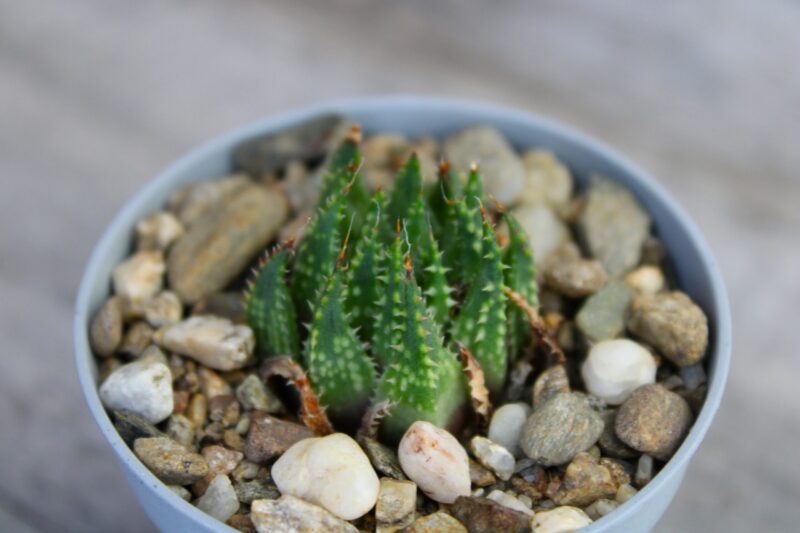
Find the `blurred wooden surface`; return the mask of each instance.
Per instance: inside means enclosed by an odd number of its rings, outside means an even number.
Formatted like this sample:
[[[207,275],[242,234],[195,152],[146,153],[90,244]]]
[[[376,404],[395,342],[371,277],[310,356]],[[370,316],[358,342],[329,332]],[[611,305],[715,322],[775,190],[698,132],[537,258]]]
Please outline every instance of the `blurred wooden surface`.
[[[800,148],[800,5],[796,2],[560,2],[436,2],[248,0],[212,1],[0,0],[0,383],[0,530],[143,531],[153,529],[127,488],[117,464],[86,413],[73,368],[71,317],[76,286],[92,246],[117,209],[158,170],[200,141],[258,117],[324,99],[404,92],[483,99],[547,114],[603,139],[658,176],[695,218],[713,248],[730,289],[735,325],[735,356],[729,387],[717,420],[691,466],[680,493],[659,526],[658,531],[789,531],[800,523],[800,466],[796,459],[800,435],[797,383],[800,372],[796,333],[800,298]]]

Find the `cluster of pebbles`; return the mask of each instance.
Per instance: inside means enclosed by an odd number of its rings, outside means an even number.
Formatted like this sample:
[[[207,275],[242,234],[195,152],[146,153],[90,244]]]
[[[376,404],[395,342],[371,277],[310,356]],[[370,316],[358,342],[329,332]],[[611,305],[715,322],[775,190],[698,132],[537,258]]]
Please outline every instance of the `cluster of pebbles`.
[[[245,324],[241,293],[244,276],[260,253],[274,240],[299,237],[316,199],[322,161],[348,125],[338,117],[325,117],[285,132],[249,141],[236,151],[233,164],[239,173],[214,181],[186,185],[172,195],[167,207],[137,223],[132,255],[112,271],[112,294],[97,311],[88,333],[99,365],[100,395],[119,432],[145,466],[179,496],[215,518],[241,531],[535,531],[540,533],[574,531],[613,511],[646,485],[682,442],[703,402],[706,389],[703,362],[708,340],[707,320],[701,309],[674,286],[661,242],[651,234],[650,218],[627,189],[597,176],[577,195],[569,169],[546,150],[532,150],[518,155],[498,131],[486,125],[467,129],[440,142],[385,133],[364,141],[364,178],[369,188],[386,187],[412,149],[419,155],[426,181],[435,182],[436,163],[441,156],[463,169],[475,159],[480,163],[487,192],[511,209],[527,232],[539,267],[541,313],[567,357],[566,361],[535,369],[527,358],[515,363],[504,399],[497,402],[487,432],[455,436],[426,422],[415,422],[395,449],[363,435],[358,441],[340,432],[320,438],[298,420],[271,386],[259,378],[252,330]]]

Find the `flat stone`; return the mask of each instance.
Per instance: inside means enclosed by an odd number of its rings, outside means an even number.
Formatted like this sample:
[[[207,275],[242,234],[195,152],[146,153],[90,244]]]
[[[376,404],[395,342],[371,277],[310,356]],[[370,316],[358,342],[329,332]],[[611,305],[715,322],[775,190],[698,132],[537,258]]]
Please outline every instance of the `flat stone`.
[[[620,461],[607,457],[601,457],[599,460],[599,464],[607,468],[611,474],[615,484],[617,487],[621,485],[628,484],[631,482],[631,475],[629,472],[630,465],[626,466],[627,463],[624,464]]]
[[[561,506],[547,511],[537,512],[533,520],[533,525],[535,533],[567,533],[579,530],[591,524],[592,520],[583,510],[569,506]]]
[[[441,511],[440,511],[421,517],[414,521],[405,531],[407,533],[467,533],[467,528],[459,521],[450,515]]]
[[[609,456],[622,459],[631,459],[637,457],[640,453],[634,450],[621,441],[616,435],[614,426],[617,412],[617,409],[610,409],[599,413],[604,422],[604,429],[597,443],[602,452]]]
[[[206,295],[197,301],[192,308],[191,315],[211,315],[227,319],[236,324],[247,324],[243,295],[241,291],[227,291],[225,292],[215,292]]]
[[[122,366],[109,375],[99,388],[99,395],[104,405],[110,410],[126,410],[137,414],[154,424],[166,419],[173,412],[173,395],[170,370],[165,364],[149,361],[136,361]]]
[[[349,523],[337,517],[321,507],[289,495],[284,495],[275,500],[269,499],[256,500],[252,502],[251,511],[251,520],[259,533],[272,533],[277,531],[298,532],[313,532],[320,531],[344,533],[358,533],[358,529]]]
[[[469,460],[466,451],[452,434],[425,421],[417,421],[409,427],[400,442],[398,450],[399,461],[405,474],[416,483],[422,492],[435,501],[442,503],[452,503],[456,498],[470,494]]]
[[[545,370],[535,379],[532,396],[532,402],[534,409],[538,409],[557,394],[570,392],[570,387],[567,374],[563,365],[555,365]]]
[[[693,421],[693,416],[689,405],[682,397],[658,384],[639,386],[618,410],[615,422],[615,431],[619,439],[632,448],[666,462],[670,458],[683,440]]]
[[[208,465],[206,460],[202,455],[188,451],[185,447],[169,438],[164,437],[138,438],[134,443],[134,451],[137,456],[159,479],[168,484],[187,485],[200,480],[208,474]]]
[[[228,320],[211,316],[193,316],[181,322],[163,328],[155,334],[153,340],[166,349],[189,357],[208,367],[220,370],[228,370],[240,368],[252,362],[255,339],[253,332],[248,326],[236,325]]]
[[[355,441],[344,433],[335,433],[325,437],[309,438],[296,443],[291,447],[276,461],[271,470],[272,477],[282,494],[289,494],[321,506],[342,519],[351,520],[361,517],[374,507],[378,498],[380,483],[367,457]]]
[[[555,495],[554,500],[557,504],[584,507],[601,498],[613,498],[616,494],[617,486],[608,468],[602,465],[590,454],[584,452],[577,454],[566,469],[561,485]]]
[[[105,301],[93,318],[90,327],[89,333],[90,343],[93,351],[97,356],[106,357],[114,354],[121,342],[123,333],[123,327],[122,306],[120,297],[112,296]]]
[[[234,167],[256,176],[274,174],[293,160],[313,160],[323,157],[332,147],[335,135],[343,121],[337,115],[325,115],[276,132],[258,136],[244,142],[235,148],[233,156]]]
[[[218,474],[211,482],[203,495],[199,498],[195,504],[198,508],[221,522],[225,522],[239,510],[239,502],[230,480],[226,475]]]
[[[270,479],[255,479],[248,481],[243,481],[235,484],[234,487],[238,500],[242,503],[249,504],[256,500],[263,499],[276,499],[280,497],[280,492],[274,482]]]
[[[271,414],[278,414],[286,411],[285,407],[279,398],[264,383],[256,374],[250,374],[236,387],[236,397],[245,410],[256,410],[265,412]]]
[[[540,149],[534,149],[523,153],[522,162],[525,172],[524,185],[521,196],[521,202],[527,204],[545,204],[557,209],[565,207],[571,199],[573,190],[573,181],[569,170],[551,151]]]
[[[638,459],[634,480],[637,487],[642,488],[650,482],[652,478],[654,468],[652,456],[645,454]]]
[[[531,409],[528,404],[521,402],[516,402],[503,405],[494,411],[488,430],[488,438],[509,450],[516,457],[522,457],[524,454],[519,446],[519,439],[525,422],[530,413]]]
[[[496,478],[493,472],[476,461],[470,459],[469,464],[471,485],[479,487],[483,487],[494,484],[496,482]]]
[[[612,278],[617,278],[627,273],[639,264],[641,258],[643,245],[649,235],[650,225],[650,217],[633,196],[625,187],[605,178],[593,177],[586,198],[586,203],[578,219],[578,229],[592,256],[601,262],[606,273]]]
[[[178,218],[172,213],[164,211],[152,214],[138,222],[135,229],[136,235],[136,243],[138,251],[149,250],[158,250],[163,251],[167,250],[172,243],[185,233],[185,228]]]
[[[634,295],[634,291],[621,281],[611,281],[598,290],[595,294],[588,298],[576,315],[575,322],[578,328],[589,341],[594,342],[615,338],[622,333],[625,327],[629,307]]]
[[[525,175],[525,170],[519,158],[509,143],[496,128],[489,126],[475,126],[461,131],[447,138],[443,147],[444,156],[454,167],[466,172],[474,162],[478,164],[482,175],[485,193],[494,196],[501,203],[510,206],[519,201],[523,190]]]
[[[154,251],[143,251],[137,252],[116,267],[111,275],[115,294],[121,297],[135,302],[144,301],[156,295],[163,286],[163,279],[166,268],[163,253],[159,250]]]
[[[258,464],[263,464],[285,452],[293,445],[301,440],[317,436],[306,426],[279,419],[258,411],[253,411],[251,417],[251,421],[245,442],[244,454],[248,460]]]
[[[450,508],[451,514],[462,523],[467,525],[470,533],[493,533],[498,531],[519,533],[532,531],[531,526],[531,519],[529,514],[512,509],[487,498],[468,496],[460,496]]]
[[[136,439],[144,437],[160,437],[165,435],[159,430],[148,420],[135,412],[127,410],[113,410],[112,413],[115,427],[125,442],[131,447]]]
[[[663,290],[666,284],[664,275],[660,268],[652,265],[644,265],[625,275],[625,283],[635,291],[642,294],[655,294]]]
[[[415,517],[417,488],[415,483],[408,481],[402,481],[389,478],[381,478],[379,494],[375,508],[375,515],[377,523],[376,533],[391,533],[400,530],[412,524]]]
[[[484,467],[488,468],[502,480],[506,481],[509,480],[514,470],[515,462],[514,456],[504,447],[482,436],[474,436],[470,442],[470,449],[475,457]]]
[[[506,507],[523,513],[533,517],[534,513],[530,506],[524,503],[516,497],[498,489],[495,489],[488,494],[486,498]]]
[[[275,236],[288,215],[288,203],[285,196],[276,189],[250,185],[231,198],[226,204],[197,220],[185,234],[170,249],[167,262],[167,273],[170,286],[186,304],[193,304],[206,295],[223,289],[246,268],[251,261]]]
[[[597,291],[607,282],[608,278],[602,264],[598,260],[582,258],[575,244],[569,243],[560,247],[549,255],[548,259],[544,263],[544,279],[549,287],[569,298],[582,298],[590,295]]]
[[[571,461],[577,453],[587,450],[596,443],[603,429],[603,420],[592,408],[584,396],[573,393],[560,393],[548,401],[528,418],[521,437],[520,445],[525,453],[531,458],[545,466],[561,465]]]
[[[235,174],[219,179],[185,184],[171,195],[168,203],[170,212],[172,212],[186,228],[191,227],[194,223],[210,213],[218,211],[236,195],[244,189],[253,184],[252,180],[244,174]]]
[[[406,480],[407,478],[403,472],[398,459],[397,455],[394,450],[376,440],[370,438],[362,437],[358,441],[376,471],[381,474],[397,480]]]
[[[570,232],[567,226],[550,207],[539,204],[535,205],[522,205],[511,211],[524,230],[527,236],[537,263],[544,264],[554,251],[571,239]]]
[[[626,339],[615,339],[600,341],[591,348],[587,357],[581,367],[581,373],[587,391],[610,405],[618,405],[624,402],[634,390],[643,385],[654,383],[657,369],[655,359],[647,349],[636,342]]]
[[[154,328],[158,328],[179,322],[183,314],[183,305],[176,293],[169,291],[163,291],[145,302],[143,308],[145,320]]]
[[[657,351],[679,366],[687,366],[695,364],[704,358],[708,342],[708,321],[703,311],[684,293],[676,291],[649,295],[639,295],[632,303],[628,327],[634,334],[655,347]]]

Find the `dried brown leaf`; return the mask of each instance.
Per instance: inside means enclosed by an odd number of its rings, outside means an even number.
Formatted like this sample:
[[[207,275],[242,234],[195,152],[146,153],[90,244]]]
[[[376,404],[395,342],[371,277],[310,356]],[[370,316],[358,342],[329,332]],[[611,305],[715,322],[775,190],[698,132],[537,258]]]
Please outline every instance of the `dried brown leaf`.
[[[505,286],[504,292],[511,302],[525,313],[527,320],[540,343],[545,347],[552,358],[552,364],[563,364],[567,361],[564,353],[556,341],[554,333],[547,325],[540,315],[527,302],[524,297]]]
[[[372,405],[363,415],[361,425],[357,433],[359,439],[364,438],[377,439],[377,434],[381,419],[388,415],[393,405],[391,401],[385,400]]]
[[[484,373],[479,363],[465,346],[459,344],[459,357],[468,380],[469,389],[472,405],[482,424],[488,424],[492,409],[489,392],[485,384]]]

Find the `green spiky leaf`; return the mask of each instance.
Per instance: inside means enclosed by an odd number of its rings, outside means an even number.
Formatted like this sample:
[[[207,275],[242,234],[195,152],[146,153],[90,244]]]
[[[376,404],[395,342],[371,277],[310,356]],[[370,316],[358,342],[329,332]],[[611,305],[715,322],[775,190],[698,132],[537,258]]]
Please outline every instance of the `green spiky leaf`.
[[[318,201],[318,208],[324,208],[333,197],[340,196],[344,197],[349,216],[344,218],[340,223],[339,229],[342,233],[347,232],[349,225],[354,237],[358,235],[369,207],[370,197],[362,182],[361,173],[362,156],[359,148],[360,138],[360,133],[359,129],[354,129],[345,138],[333,153],[330,158],[323,176]]]
[[[299,341],[296,312],[286,281],[286,268],[290,253],[289,249],[284,248],[279,250],[266,260],[252,281],[245,297],[245,306],[247,323],[253,330],[256,337],[256,347],[259,354],[264,357],[280,355],[289,355],[296,358],[299,353]]]
[[[413,206],[421,196],[422,192],[422,178],[419,158],[413,153],[408,160],[399,171],[390,194],[386,212],[387,228],[389,232],[387,236],[391,237],[391,231],[394,227],[397,220],[404,220],[408,218],[409,212]]]
[[[513,291],[523,297],[529,306],[534,309],[538,308],[538,289],[536,281],[536,269],[533,254],[526,234],[514,216],[508,212],[504,212],[503,217],[508,228],[509,242],[503,254],[503,263],[507,267],[504,273],[505,285]],[[512,361],[518,357],[522,348],[530,344],[531,340],[531,328],[525,315],[519,306],[508,303],[507,308],[508,334],[508,345],[509,355]]]
[[[404,275],[404,249],[405,241],[398,227],[394,241],[383,261],[382,289],[377,302],[378,309],[372,341],[373,356],[380,366],[386,366],[391,362],[393,355],[392,346],[398,342],[398,332],[392,327],[400,300],[400,283]]]

